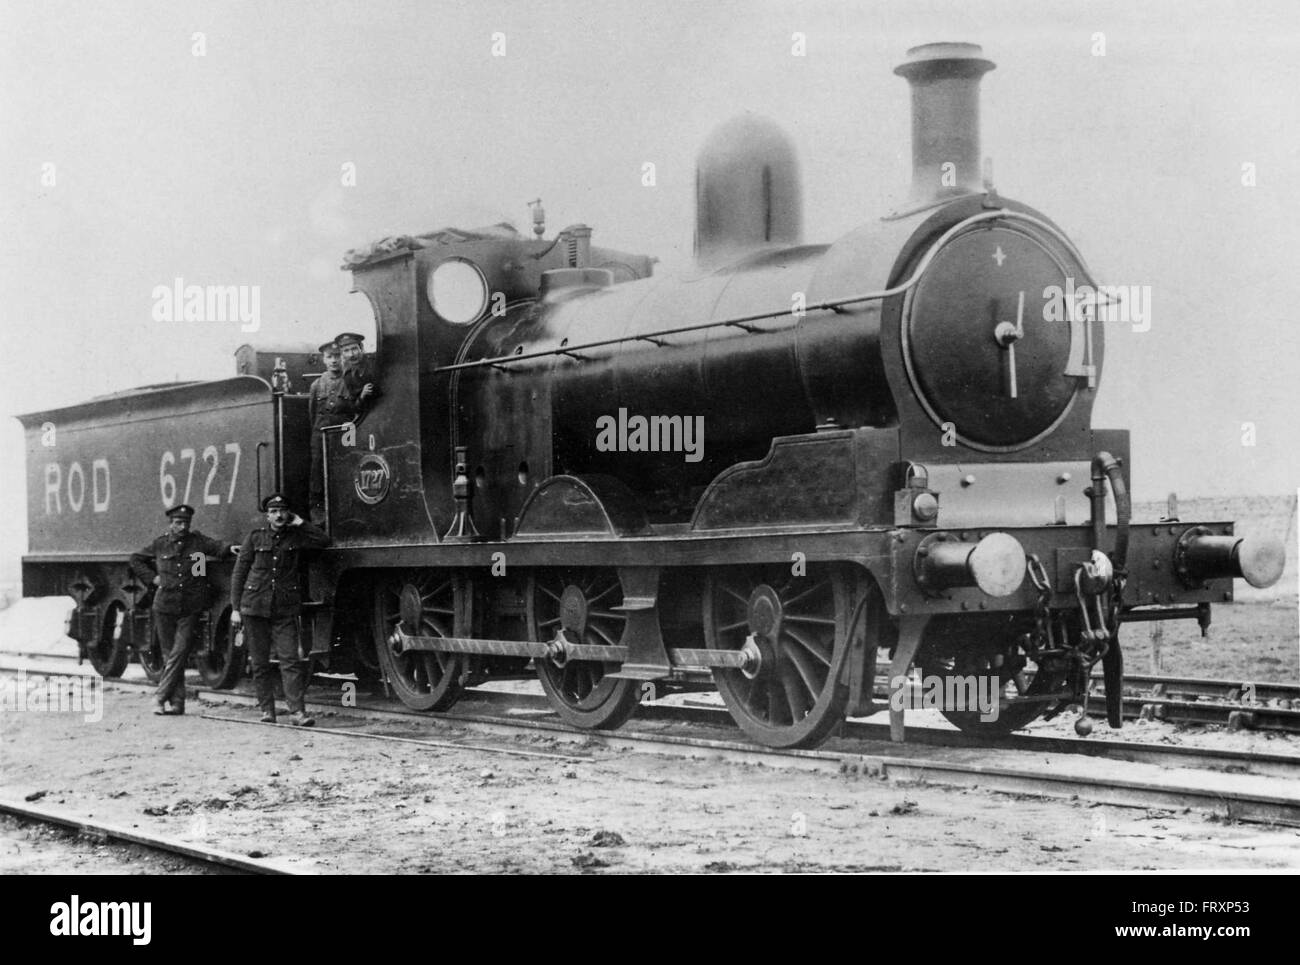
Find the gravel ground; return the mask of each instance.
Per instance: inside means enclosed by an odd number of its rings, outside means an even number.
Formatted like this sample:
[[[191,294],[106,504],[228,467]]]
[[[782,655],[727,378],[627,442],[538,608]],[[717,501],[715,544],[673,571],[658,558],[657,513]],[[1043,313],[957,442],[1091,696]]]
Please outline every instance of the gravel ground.
[[[544,753],[583,756],[582,762],[353,740],[316,733],[152,716],[146,692],[110,686],[103,719],[93,724],[69,713],[0,713],[0,795],[15,800],[43,790],[42,804],[224,848],[291,860],[304,870],[332,872],[425,871],[661,871],[930,869],[935,870],[1249,869],[1300,868],[1300,831],[1213,822],[1197,814],[1174,814],[829,776],[537,741],[513,745]],[[1167,624],[1159,655],[1163,673],[1295,682],[1300,664],[1294,596],[1278,601],[1216,607],[1211,635],[1203,640],[1192,623]],[[188,873],[189,862],[10,822],[0,825],[0,871],[16,873],[55,871]],[[1300,754],[1300,737],[1158,723],[1131,723],[1115,734],[1099,721],[1092,737]],[[1126,662],[1132,673],[1150,672],[1149,628],[1139,624],[1126,633]],[[21,650],[42,639],[28,623],[55,625],[38,613],[38,620],[0,620],[6,641]],[[440,740],[459,736],[443,723],[384,724],[384,731]],[[375,729],[340,712],[322,725]],[[1032,729],[1071,735],[1069,719]],[[252,719],[253,710],[232,704],[215,712]],[[54,630],[46,648],[57,653],[70,643]],[[56,601],[30,601],[27,610],[56,609]],[[935,724],[938,715],[921,714],[913,722]]]
[[[555,743],[549,738],[479,738],[491,745],[556,756],[521,757],[469,747],[435,748],[357,740],[310,731],[151,715],[148,693],[110,685],[102,719],[92,723],[71,712],[0,714],[0,795],[15,800],[43,790],[42,805],[243,853],[272,857],[315,872],[656,872],[932,870],[975,871],[1135,869],[1272,869],[1300,867],[1300,830],[1224,824],[1195,814],[1119,808],[802,772]],[[139,862],[105,855],[84,842],[26,840],[38,850],[52,850],[47,864],[32,858],[13,832],[0,845],[0,872],[74,870],[102,860],[105,872],[135,870]],[[320,723],[445,740],[465,736],[436,721],[373,724],[338,712]],[[252,720],[253,709],[231,703],[212,712]]]

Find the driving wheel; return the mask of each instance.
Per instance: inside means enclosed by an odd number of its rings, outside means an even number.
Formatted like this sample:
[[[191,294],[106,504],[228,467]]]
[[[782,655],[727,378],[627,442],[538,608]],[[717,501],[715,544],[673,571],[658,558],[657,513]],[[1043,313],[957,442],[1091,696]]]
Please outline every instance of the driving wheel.
[[[467,581],[455,574],[433,570],[417,570],[382,580],[375,585],[373,623],[375,645],[384,675],[403,704],[418,711],[442,711],[454,705],[463,692],[467,666],[467,655],[445,652],[415,651],[399,652],[396,631],[400,627],[407,635],[429,637],[454,637],[457,595],[466,591]]]
[[[562,628],[570,641],[583,644],[611,646],[619,644],[627,617],[617,609],[623,602],[622,587],[616,571],[606,569],[580,569],[571,570],[539,570],[530,576],[527,599],[530,639],[541,642],[553,641]],[[602,661],[570,660],[559,663],[549,658],[536,658],[538,678],[558,715],[570,724],[583,728],[616,729],[633,714],[640,700],[639,681],[610,678],[622,665]]]
[[[740,650],[751,640],[759,655],[758,666],[747,670],[715,668],[712,675],[733,718],[754,741],[778,748],[812,747],[824,741],[844,718],[850,692],[841,670],[848,646],[847,636],[853,601],[850,575],[841,567],[810,565],[805,576],[794,576],[789,565],[720,568],[709,574],[704,597],[704,630],[709,649]]]

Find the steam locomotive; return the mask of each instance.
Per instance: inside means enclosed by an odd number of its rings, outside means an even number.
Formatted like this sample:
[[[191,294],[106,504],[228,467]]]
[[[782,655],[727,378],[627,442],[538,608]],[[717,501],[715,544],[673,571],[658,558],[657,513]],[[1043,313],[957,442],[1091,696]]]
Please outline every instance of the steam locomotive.
[[[993,65],[974,44],[917,46],[896,70],[912,87],[913,186],[900,208],[826,245],[802,242],[798,163],[790,140],[771,123],[749,115],[725,124],[702,147],[697,166],[696,265],[682,276],[654,276],[652,258],[593,245],[591,228],[574,224],[547,241],[539,207],[533,239],[504,226],[394,238],[348,253],[345,266],[375,313],[382,400],[362,424],[325,428],[327,526],[335,541],[309,567],[303,645],[320,662],[382,677],[409,707],[436,712],[485,681],[535,673],[559,716],[582,728],[617,728],[648,694],[715,686],[746,735],[774,748],[815,746],[848,717],[877,711],[876,669],[888,665],[892,699],[914,667],[941,679],[993,681],[993,714],[953,698],[943,712],[963,730],[1001,734],[1086,700],[1092,669],[1104,668],[1110,725],[1121,726],[1121,626],[1142,619],[1209,619],[1210,603],[1232,600],[1234,577],[1262,587],[1281,577],[1281,543],[1237,539],[1231,521],[1131,520],[1128,432],[1091,427],[1106,342],[1102,319],[1086,310],[1048,321],[1041,302],[1048,289],[1095,284],[1080,252],[1045,214],[998,194],[980,173],[978,85]],[[133,651],[151,668],[161,659],[126,559],[177,501],[198,505],[197,529],[237,542],[265,493],[277,488],[305,506],[310,428],[303,394],[318,359],[309,352],[242,350],[235,379],[148,389],[21,418],[28,433],[30,554],[24,558],[25,593],[74,597],[70,631],[102,673],[119,673]],[[222,599],[206,615],[199,665],[209,682],[229,685],[243,664]],[[892,734],[903,739],[904,709],[889,700]],[[224,591],[229,567],[209,572]]]

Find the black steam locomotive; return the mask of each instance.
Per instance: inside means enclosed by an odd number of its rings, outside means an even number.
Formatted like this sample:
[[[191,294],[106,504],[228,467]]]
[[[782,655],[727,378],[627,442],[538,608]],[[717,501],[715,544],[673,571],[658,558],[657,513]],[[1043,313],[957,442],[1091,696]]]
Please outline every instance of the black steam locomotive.
[[[1234,576],[1265,586],[1281,576],[1281,546],[1240,541],[1229,522],[1130,519],[1128,432],[1091,428],[1106,333],[1095,311],[1049,321],[1042,304],[1048,289],[1094,284],[1079,251],[1045,214],[1001,196],[980,177],[978,79],[994,66],[971,44],[915,47],[896,71],[912,85],[914,184],[905,204],[830,244],[802,244],[797,160],[786,136],[752,116],[725,124],[702,149],[697,170],[697,265],[683,277],[652,277],[652,259],[593,246],[586,225],[530,240],[505,227],[394,238],[347,255],[355,287],[373,306],[383,399],[363,423],[325,429],[328,527],[335,541],[310,568],[304,646],[335,667],[380,674],[411,708],[445,710],[470,686],[534,671],[560,716],[584,728],[618,727],[648,693],[715,685],[745,733],[771,747],[814,746],[847,716],[872,712],[877,664],[888,662],[892,698],[915,666],[931,677],[991,681],[998,698],[991,714],[951,700],[943,710],[960,728],[996,734],[1085,699],[1092,668],[1104,667],[1112,726],[1120,726],[1121,624],[1144,619],[1208,618],[1211,602],[1231,600]],[[150,668],[160,659],[125,557],[152,533],[165,506],[193,502],[206,533],[237,541],[263,493],[280,488],[305,505],[308,440],[304,395],[314,355],[242,349],[237,379],[152,389],[22,418],[29,434],[31,554],[24,559],[25,593],[75,597],[71,631],[103,673],[120,672],[133,649]],[[211,683],[230,683],[242,662],[221,600],[209,611],[199,665]],[[891,722],[900,740],[904,713],[891,698]]]

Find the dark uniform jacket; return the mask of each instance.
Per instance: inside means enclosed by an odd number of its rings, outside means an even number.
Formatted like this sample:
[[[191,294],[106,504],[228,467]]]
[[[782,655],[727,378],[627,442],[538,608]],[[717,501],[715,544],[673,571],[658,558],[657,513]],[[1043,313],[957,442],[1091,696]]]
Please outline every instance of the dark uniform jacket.
[[[221,559],[229,554],[230,545],[208,538],[194,529],[179,538],[165,532],[131,557],[130,566],[137,579],[151,586],[155,575],[161,578],[152,607],[160,613],[187,615],[203,610],[212,603],[212,588],[206,576],[194,576],[195,554],[203,554],[210,559]]]
[[[362,420],[382,395],[380,385],[371,362],[363,357],[357,366],[350,368],[345,366],[342,378],[344,385],[343,395],[346,404],[351,406],[353,411],[352,420],[358,424]],[[373,386],[372,393],[365,401],[360,401],[360,393],[367,383]]]
[[[326,371],[312,383],[309,392],[309,416],[313,430],[318,430],[327,426],[344,424],[352,419],[356,414],[356,407],[351,397],[346,395],[343,375],[335,376]]]
[[[301,604],[301,551],[327,547],[332,540],[322,529],[304,520],[300,525],[286,526],[277,533],[268,526],[253,530],[243,544],[232,578],[231,587],[231,607],[245,615],[264,617],[297,615]]]

